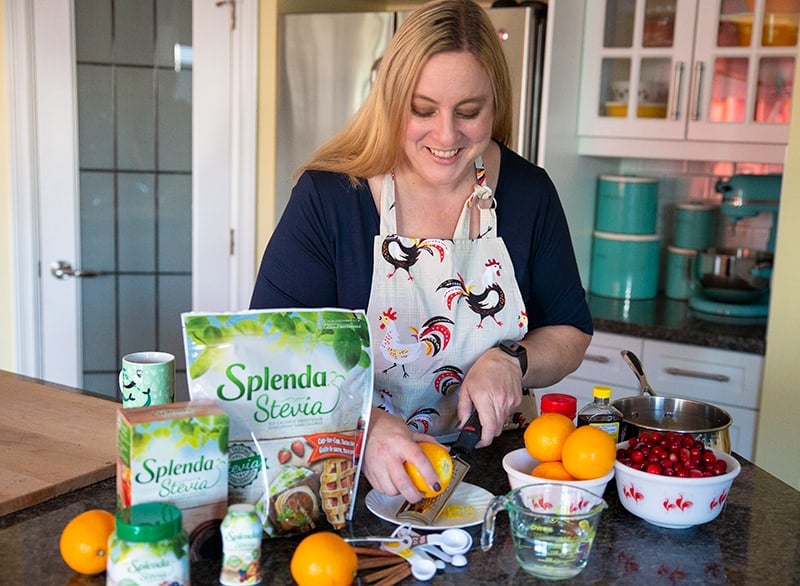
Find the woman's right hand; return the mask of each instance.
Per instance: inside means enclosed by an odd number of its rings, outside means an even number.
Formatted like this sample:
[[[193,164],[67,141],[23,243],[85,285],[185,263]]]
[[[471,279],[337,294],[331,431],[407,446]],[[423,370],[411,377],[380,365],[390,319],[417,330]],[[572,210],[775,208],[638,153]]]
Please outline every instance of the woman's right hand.
[[[428,459],[417,444],[424,441],[436,443],[433,436],[412,431],[403,420],[373,406],[371,416],[362,466],[363,472],[374,489],[388,496],[401,495],[410,502],[417,502],[423,498],[422,493],[415,488],[403,465],[406,461],[415,466],[431,487],[439,481],[436,472]]]

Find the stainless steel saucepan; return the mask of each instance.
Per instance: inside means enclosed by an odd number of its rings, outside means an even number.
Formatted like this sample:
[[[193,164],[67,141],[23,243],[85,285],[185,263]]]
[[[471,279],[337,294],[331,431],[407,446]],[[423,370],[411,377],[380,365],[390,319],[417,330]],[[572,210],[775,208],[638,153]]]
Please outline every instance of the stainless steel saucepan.
[[[621,355],[631,368],[639,381],[640,396],[620,398],[611,404],[623,413],[623,421],[620,427],[620,441],[639,436],[640,432],[649,431],[690,433],[709,447],[728,453],[732,450],[729,430],[733,419],[725,410],[710,404],[698,401],[657,395],[647,380],[643,367],[637,356],[631,350],[622,350]]]

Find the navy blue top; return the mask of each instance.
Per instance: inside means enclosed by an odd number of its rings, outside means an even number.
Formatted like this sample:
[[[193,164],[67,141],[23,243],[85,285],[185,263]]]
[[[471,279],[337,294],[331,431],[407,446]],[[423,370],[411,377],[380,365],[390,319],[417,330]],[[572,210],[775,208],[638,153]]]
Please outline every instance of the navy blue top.
[[[251,300],[251,308],[335,307],[366,310],[371,286],[374,238],[379,232],[379,215],[366,181],[354,188],[345,175],[330,172],[306,171],[299,178],[284,212],[266,248]],[[508,249],[528,315],[529,329],[550,325],[572,325],[590,335],[593,331],[592,321],[581,282],[565,216],[555,188],[546,172],[501,144],[501,161],[498,183],[495,192],[498,232]]]

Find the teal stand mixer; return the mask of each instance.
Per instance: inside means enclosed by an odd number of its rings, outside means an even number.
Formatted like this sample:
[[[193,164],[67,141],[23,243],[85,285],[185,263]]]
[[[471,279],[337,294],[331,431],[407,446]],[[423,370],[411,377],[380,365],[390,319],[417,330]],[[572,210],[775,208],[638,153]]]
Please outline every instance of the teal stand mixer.
[[[745,218],[754,217],[763,212],[770,213],[774,216],[766,248],[767,252],[774,253],[778,220],[779,202],[783,175],[777,174],[769,175],[735,175],[726,181],[721,179],[716,184],[716,191],[722,195],[722,202],[720,208],[721,215],[727,218],[734,230],[736,223]]]
[[[769,288],[776,237],[782,176],[778,174],[764,175],[735,175],[726,180],[720,179],[716,185],[716,191],[722,195],[720,214],[734,231],[741,220],[754,217],[762,213],[772,214],[772,221],[765,249],[761,250],[746,248],[716,248],[698,251],[695,264],[695,293],[689,300],[689,307],[697,312],[697,317],[744,324],[764,323],[768,314]]]

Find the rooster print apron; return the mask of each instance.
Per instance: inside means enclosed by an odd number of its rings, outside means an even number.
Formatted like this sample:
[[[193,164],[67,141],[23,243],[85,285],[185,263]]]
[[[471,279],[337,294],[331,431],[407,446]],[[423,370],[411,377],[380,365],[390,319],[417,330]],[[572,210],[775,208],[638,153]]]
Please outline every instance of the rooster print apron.
[[[457,429],[457,392],[467,372],[480,355],[504,338],[520,340],[528,332],[525,308],[506,246],[497,233],[496,203],[486,182],[482,159],[475,161],[476,181],[473,192],[466,200],[452,239],[437,239],[397,235],[395,208],[395,182],[391,172],[385,176],[380,205],[380,232],[374,239],[374,267],[367,315],[371,330],[375,370],[373,404],[403,419],[415,431],[432,434],[442,441],[454,440]],[[477,238],[470,239],[470,218],[473,206],[480,208],[480,226]],[[491,200],[491,205],[484,207],[479,205],[480,200]]]

